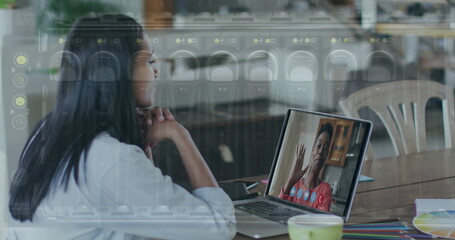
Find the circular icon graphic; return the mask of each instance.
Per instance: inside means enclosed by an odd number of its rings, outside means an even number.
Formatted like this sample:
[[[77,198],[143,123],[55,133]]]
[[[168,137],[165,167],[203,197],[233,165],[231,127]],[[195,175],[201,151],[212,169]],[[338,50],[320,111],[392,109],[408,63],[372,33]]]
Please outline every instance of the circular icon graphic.
[[[293,197],[295,196],[296,191],[296,187],[292,187],[292,188],[290,192],[290,196]]]
[[[16,95],[13,99],[13,105],[18,108],[22,108],[26,106],[27,101],[26,96],[22,95]]]
[[[310,193],[309,190],[306,190],[304,194],[304,200],[307,201],[309,197]]]
[[[315,202],[317,196],[316,192],[314,192],[311,194],[310,201],[311,203]]]
[[[22,88],[26,86],[28,82],[28,79],[26,75],[21,73],[16,75],[13,78],[13,83],[15,87]]]
[[[176,81],[194,81],[199,79],[199,65],[200,67],[199,61],[196,55],[192,52],[185,50],[178,50],[172,54],[170,58],[174,60],[174,69],[170,72],[171,80]]]
[[[381,51],[375,51],[371,53],[366,57],[364,61],[368,64],[368,68],[364,71],[364,75],[365,79],[369,82],[383,82],[392,81],[396,79],[396,71],[397,65],[395,60],[393,56],[389,53],[385,51],[379,50]],[[378,73],[380,73],[380,77],[377,76]]]
[[[14,116],[12,120],[12,125],[14,129],[19,130],[24,129],[27,125],[27,120],[25,116],[21,115],[16,115],[18,116]]]
[[[331,81],[341,81],[354,80],[355,74],[353,74],[358,68],[358,64],[357,60],[354,55],[350,52],[344,49],[335,49],[325,58],[323,67],[324,71],[324,79]]]
[[[20,53],[16,54],[14,58],[14,62],[17,66],[22,67],[26,66],[28,62],[28,56],[24,53]]]
[[[81,73],[80,67],[81,65],[79,57],[73,53],[69,51],[59,51],[55,53],[49,58],[41,60],[43,65],[49,68],[48,74],[49,74],[51,80],[55,81],[59,81],[59,80],[68,82],[77,81],[79,80]],[[60,80],[60,71],[63,60],[66,65],[65,69],[67,71],[65,75],[66,77]],[[93,66],[93,62],[89,62],[91,63],[87,66]]]
[[[232,53],[225,51],[217,51],[210,56],[207,62],[207,79],[211,81],[224,82],[230,82],[234,81],[238,79],[239,67],[236,57]]]
[[[245,68],[246,77],[249,81],[258,82],[267,82],[277,80],[278,76],[278,62],[275,56],[270,52],[263,50],[257,50],[249,55],[247,58]]]
[[[303,189],[299,189],[297,194],[297,198],[301,199],[299,198],[301,198],[303,193]]]
[[[312,53],[308,51],[301,50],[293,53],[287,58],[285,65],[286,80],[293,82],[312,82],[317,80],[318,76],[319,66],[317,58]]]

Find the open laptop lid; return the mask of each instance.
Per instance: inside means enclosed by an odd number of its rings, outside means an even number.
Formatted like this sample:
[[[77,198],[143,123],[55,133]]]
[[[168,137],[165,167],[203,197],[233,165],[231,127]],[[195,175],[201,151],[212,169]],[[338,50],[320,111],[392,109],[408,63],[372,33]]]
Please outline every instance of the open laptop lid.
[[[297,109],[289,109],[286,115],[271,170],[268,184],[266,189],[265,196],[282,199],[286,203],[309,210],[328,212],[342,217],[347,221],[350,213],[372,129],[372,123],[369,121]],[[308,168],[306,171],[300,171],[296,182],[289,180],[294,168],[300,168],[296,164],[297,155],[303,158],[302,169]]]

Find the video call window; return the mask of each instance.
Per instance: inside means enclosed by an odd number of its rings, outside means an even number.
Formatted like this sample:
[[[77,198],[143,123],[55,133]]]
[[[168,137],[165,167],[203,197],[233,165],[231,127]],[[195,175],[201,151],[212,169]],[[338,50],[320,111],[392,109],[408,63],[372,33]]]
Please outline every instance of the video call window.
[[[341,215],[345,210],[347,201],[350,196],[350,192],[358,165],[363,158],[359,155],[361,151],[362,140],[366,131],[366,125],[357,121],[315,115],[299,112],[292,112],[289,119],[275,166],[274,174],[269,190],[269,195],[295,203],[309,206],[313,208]]]

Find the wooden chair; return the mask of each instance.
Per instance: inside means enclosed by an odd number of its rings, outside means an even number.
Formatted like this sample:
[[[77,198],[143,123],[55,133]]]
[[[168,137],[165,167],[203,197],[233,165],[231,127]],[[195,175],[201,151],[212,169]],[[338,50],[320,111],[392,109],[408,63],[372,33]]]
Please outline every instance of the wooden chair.
[[[347,98],[340,101],[339,105],[346,116],[359,118],[358,110],[366,106],[375,112],[384,125],[391,139],[396,155],[401,155],[425,151],[427,149],[425,125],[425,111],[427,103],[430,98],[436,98],[442,100],[442,105],[445,146],[447,148],[452,148],[455,140],[455,127],[454,102],[453,89],[437,82],[421,80],[407,80],[403,81],[395,81],[374,85],[360,90],[352,94]],[[368,159],[373,159],[374,155],[370,147],[367,154]]]

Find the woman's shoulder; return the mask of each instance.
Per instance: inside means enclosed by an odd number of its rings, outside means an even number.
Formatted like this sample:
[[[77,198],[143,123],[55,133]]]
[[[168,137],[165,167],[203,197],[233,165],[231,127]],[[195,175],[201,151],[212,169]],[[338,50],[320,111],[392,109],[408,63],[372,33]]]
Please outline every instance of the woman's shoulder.
[[[98,158],[99,158],[103,159],[108,157],[112,159],[114,156],[118,155],[119,151],[120,148],[124,148],[123,143],[122,143],[117,139],[113,137],[106,132],[102,132],[96,136],[93,140],[88,150],[88,156],[89,158],[94,155]],[[97,156],[100,155],[102,156]]]
[[[142,152],[142,150],[138,147],[136,145],[124,143],[113,137],[107,132],[101,132],[95,137],[90,146],[89,151],[102,151],[104,155],[107,152],[105,151],[112,150],[108,152],[112,154],[113,154],[124,151],[137,151]]]
[[[113,137],[107,132],[102,132],[95,137],[88,151],[86,162],[87,162],[87,165],[96,168],[107,169],[116,164],[120,161],[125,162],[137,160],[137,158],[141,158],[146,157],[144,153],[140,148],[135,145],[129,144],[124,143]]]
[[[322,181],[318,186],[318,187],[320,191],[322,190],[326,190],[331,191],[331,187],[330,183],[326,182],[327,181]]]

